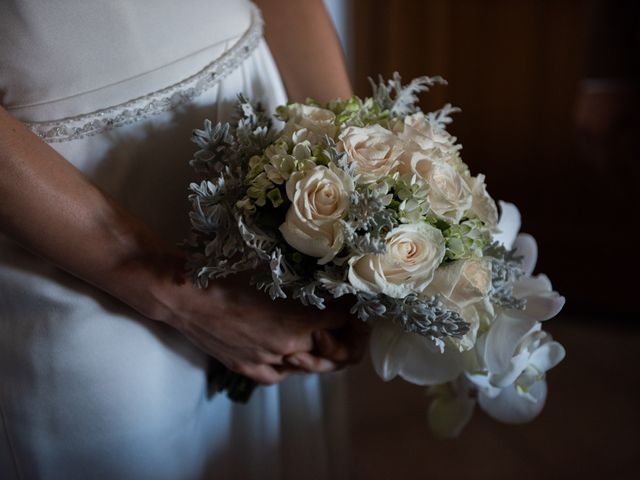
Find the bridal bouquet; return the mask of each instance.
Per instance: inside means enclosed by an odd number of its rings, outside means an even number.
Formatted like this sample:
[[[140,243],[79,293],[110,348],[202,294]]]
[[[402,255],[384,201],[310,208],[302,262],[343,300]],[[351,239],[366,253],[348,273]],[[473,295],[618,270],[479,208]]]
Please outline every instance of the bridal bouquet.
[[[312,100],[278,107],[275,118],[240,95],[235,119],[230,123],[205,122],[203,130],[194,130],[193,141],[200,147],[190,163],[205,179],[190,186],[192,235],[187,244],[191,254],[189,266],[194,283],[205,288],[209,280],[244,271],[253,271],[255,285],[275,299],[290,297],[321,310],[329,300],[347,295],[353,298],[352,313],[372,327],[370,351],[375,371],[386,381],[398,376],[414,384],[431,386],[430,425],[440,435],[455,436],[469,419],[476,403],[493,418],[517,424],[538,415],[546,398],[545,372],[564,358],[564,348],[541,329],[541,323],[557,314],[565,303],[544,275],[532,276],[537,250],[532,236],[518,235],[519,213],[513,204],[501,203],[501,217],[494,201],[487,192],[484,175],[473,176],[459,154],[461,147],[445,129],[456,109],[450,105],[426,114],[417,107],[417,94],[444,80],[439,77],[420,77],[403,86],[398,73],[389,81],[372,82],[373,96],[363,99],[357,97],[320,104]],[[252,390],[247,381],[222,369],[216,374],[233,399],[246,399]]]

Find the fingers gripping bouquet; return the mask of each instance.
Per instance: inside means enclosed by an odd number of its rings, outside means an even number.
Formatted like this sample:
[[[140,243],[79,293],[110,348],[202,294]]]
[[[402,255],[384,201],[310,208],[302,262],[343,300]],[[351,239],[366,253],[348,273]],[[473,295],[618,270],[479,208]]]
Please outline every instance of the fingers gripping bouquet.
[[[445,129],[456,109],[450,105],[429,114],[419,110],[416,94],[444,81],[439,77],[420,77],[403,86],[397,73],[390,81],[373,83],[373,97],[331,101],[323,106],[312,100],[279,107],[275,116],[279,123],[240,95],[234,122],[214,125],[206,120],[203,130],[194,131],[193,141],[200,147],[190,164],[206,178],[199,184],[191,184],[192,224],[190,271],[195,284],[205,288],[209,280],[248,270],[253,271],[255,285],[275,299],[289,297],[322,310],[329,299],[347,296],[354,298],[351,312],[372,326],[371,353],[374,368],[385,381],[399,376],[415,384],[429,386],[433,400],[428,414],[432,428],[441,435],[456,435],[469,419],[476,403],[495,419],[516,423],[530,420],[541,410],[546,395],[545,372],[563,359],[564,349],[541,329],[541,322],[557,315],[564,303],[544,275],[532,276],[537,247],[532,237],[518,234],[519,214],[514,206],[503,202],[501,219],[494,201],[487,192],[483,175],[472,176],[460,155],[461,147]],[[238,378],[228,374],[221,386],[233,391]]]

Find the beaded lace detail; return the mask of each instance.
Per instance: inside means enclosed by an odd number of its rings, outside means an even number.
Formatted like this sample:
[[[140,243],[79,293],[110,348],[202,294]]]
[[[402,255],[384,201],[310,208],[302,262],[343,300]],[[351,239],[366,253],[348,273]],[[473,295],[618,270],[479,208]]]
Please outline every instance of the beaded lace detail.
[[[47,143],[64,142],[98,134],[114,128],[132,123],[169,110],[202,94],[234,70],[256,49],[262,36],[263,21],[258,8],[252,5],[252,18],[250,27],[233,46],[218,58],[193,75],[177,83],[151,93],[117,105],[85,114],[44,122],[24,122],[30,129]]]

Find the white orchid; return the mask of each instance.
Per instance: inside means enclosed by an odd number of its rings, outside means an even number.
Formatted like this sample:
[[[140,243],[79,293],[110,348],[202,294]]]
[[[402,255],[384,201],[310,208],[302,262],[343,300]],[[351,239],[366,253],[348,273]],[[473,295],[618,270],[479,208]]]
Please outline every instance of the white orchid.
[[[559,343],[552,340],[550,335],[542,331],[540,322],[531,323],[521,319],[510,319],[506,317],[499,317],[489,333],[478,341],[478,353],[485,368],[479,373],[467,373],[448,384],[435,386],[430,389],[430,395],[434,397],[428,412],[429,421],[434,432],[440,436],[447,437],[456,437],[469,421],[477,403],[489,416],[504,423],[517,424],[525,423],[536,417],[541,411],[545,403],[547,392],[545,373],[559,363],[565,357],[565,350]],[[523,331],[527,332],[519,336]]]
[[[509,248],[513,247],[523,258],[524,275],[513,284],[514,297],[528,301],[524,310],[508,309],[501,310],[489,329],[478,339],[473,357],[465,357],[469,362],[464,378],[457,379],[455,383],[447,389],[440,387],[431,391],[435,397],[434,404],[429,412],[431,424],[438,427],[435,431],[443,436],[455,436],[469,420],[476,401],[469,395],[470,391],[477,390],[477,402],[484,411],[492,417],[503,422],[516,424],[528,422],[539,414],[545,403],[547,391],[545,373],[559,363],[565,356],[565,349],[547,333],[542,331],[542,322],[554,317],[563,307],[565,299],[553,291],[549,280],[545,275],[532,276],[537,257],[537,245],[532,236],[524,234],[516,235],[520,225],[520,216],[516,207],[510,204],[501,203],[502,217],[499,225],[500,233],[498,238]],[[446,418],[434,418],[441,415]]]
[[[549,334],[541,330],[541,323],[500,315],[488,333],[478,341],[478,353],[484,363],[484,370],[480,373],[467,373],[467,378],[479,389],[478,401],[482,409],[494,418],[503,422],[516,424],[528,422],[540,413],[546,398],[546,388],[545,373],[559,363],[565,357],[565,349],[557,342],[553,341]]]
[[[464,356],[456,349],[446,348],[441,352],[429,338],[416,333],[407,333],[401,327],[386,319],[381,319],[374,322],[370,342],[370,354],[375,371],[383,380],[388,381],[398,376],[413,384],[425,386],[445,383],[453,380],[464,372]]]

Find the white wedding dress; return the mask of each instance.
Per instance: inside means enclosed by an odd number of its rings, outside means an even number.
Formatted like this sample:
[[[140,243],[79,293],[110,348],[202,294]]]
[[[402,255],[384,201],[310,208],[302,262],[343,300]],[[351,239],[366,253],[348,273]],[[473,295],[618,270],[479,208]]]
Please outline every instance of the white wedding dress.
[[[327,389],[326,382],[339,381],[336,377],[294,376],[278,386],[258,389],[248,405],[231,404],[224,395],[211,395],[207,388],[207,357],[171,329],[148,320],[93,287],[53,267],[2,236],[0,240],[0,479],[32,479],[185,480],[205,478],[220,479],[339,478],[347,473],[340,459],[345,457],[341,389]],[[262,24],[258,9],[246,0],[69,0],[53,2],[38,0],[0,0],[0,103],[109,194],[173,242],[183,239],[188,228],[187,184],[196,177],[187,164],[196,146],[190,143],[190,130],[200,127],[204,118],[227,119],[238,92],[263,101],[270,110],[286,98],[277,68],[262,37]]]

